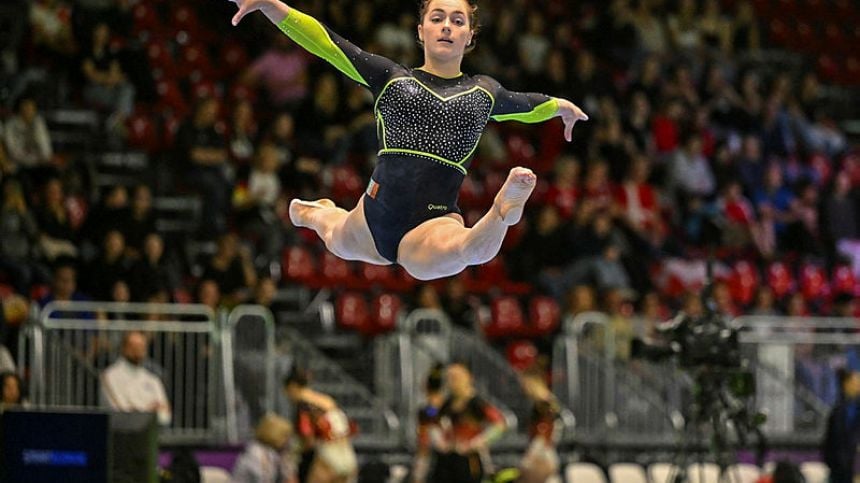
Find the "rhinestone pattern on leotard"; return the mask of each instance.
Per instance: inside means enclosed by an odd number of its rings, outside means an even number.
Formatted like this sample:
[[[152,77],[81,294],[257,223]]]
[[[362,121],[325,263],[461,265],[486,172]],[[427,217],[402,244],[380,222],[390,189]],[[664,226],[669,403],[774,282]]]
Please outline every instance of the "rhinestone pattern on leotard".
[[[442,158],[452,163],[459,163],[466,160],[477,144],[492,112],[493,99],[485,90],[472,86],[459,92],[450,93],[451,89],[445,89],[441,99],[412,77],[392,80],[378,100],[377,111],[383,122],[384,130],[379,136],[384,149],[400,149],[428,153]]]

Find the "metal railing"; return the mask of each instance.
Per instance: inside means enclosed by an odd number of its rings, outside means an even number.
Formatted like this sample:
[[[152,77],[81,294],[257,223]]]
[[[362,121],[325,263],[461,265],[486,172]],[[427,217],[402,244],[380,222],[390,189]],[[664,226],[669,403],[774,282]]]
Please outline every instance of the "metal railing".
[[[280,352],[287,354],[292,358],[294,364],[298,364],[313,375],[311,382],[312,387],[333,397],[349,418],[357,423],[359,432],[353,442],[359,447],[371,447],[375,446],[390,447],[400,443],[400,420],[385,402],[375,396],[364,386],[343,370],[338,364],[327,357],[315,347],[313,343],[302,335],[298,331],[288,327],[282,327],[278,330],[284,335]],[[289,367],[281,367],[281,377],[285,376]]]
[[[603,442],[620,441],[631,443],[640,440],[652,442],[671,438],[677,423],[682,392],[689,386],[670,364],[657,364],[641,361],[631,362],[618,359],[619,349],[611,319],[605,314],[598,312],[587,312],[565,320],[562,335],[556,339],[553,349],[553,391],[560,402],[571,409],[576,423],[575,428],[565,434],[565,442],[575,438],[581,442]]]
[[[161,437],[163,442],[204,442],[222,440],[228,429],[227,403],[235,397],[224,384],[224,357],[230,358],[219,349],[222,342],[215,312],[204,305],[78,302],[50,302],[27,325],[22,333],[22,367],[29,367],[32,404],[41,406],[93,408],[106,405],[100,386],[100,374],[120,357],[122,337],[130,331],[140,331],[147,335],[149,356],[143,365],[162,379],[172,410],[172,422],[162,430]]]
[[[415,445],[416,413],[425,398],[423,383],[434,364],[456,361],[465,363],[473,374],[477,392],[485,397],[503,413],[510,429],[498,444],[503,445],[523,446],[527,439],[525,425],[529,419],[531,404],[524,393],[517,374],[504,357],[473,333],[451,325],[447,315],[440,311],[429,309],[413,310],[403,322],[398,332],[378,339],[375,346],[377,365],[377,386],[380,390],[380,397],[398,411],[403,423],[405,441],[411,446]],[[571,423],[571,412],[564,410],[564,422]]]
[[[554,392],[561,402],[572,409],[576,418],[576,438],[578,442],[662,444],[674,442],[684,424],[685,408],[689,409],[695,381],[672,361],[657,363],[648,361],[620,359],[612,320],[603,313],[586,313],[566,321],[563,334],[556,339],[553,351]],[[820,441],[829,411],[837,397],[836,368],[847,365],[851,358],[860,365],[860,334],[854,333],[858,321],[854,319],[762,317],[741,317],[730,323],[740,330],[741,350],[757,384],[751,407],[769,417],[762,429],[771,441],[810,444]]]
[[[275,362],[276,358],[276,337],[274,315],[267,309],[257,305],[241,305],[234,308],[227,318],[227,328],[231,337],[224,339],[223,347],[225,354],[232,354],[233,367],[224,367],[228,372],[226,380],[233,383],[232,390],[237,396],[232,407],[234,411],[228,411],[228,428],[232,428],[229,437],[231,442],[246,440],[252,437],[255,424],[264,414],[275,410],[276,382]]]

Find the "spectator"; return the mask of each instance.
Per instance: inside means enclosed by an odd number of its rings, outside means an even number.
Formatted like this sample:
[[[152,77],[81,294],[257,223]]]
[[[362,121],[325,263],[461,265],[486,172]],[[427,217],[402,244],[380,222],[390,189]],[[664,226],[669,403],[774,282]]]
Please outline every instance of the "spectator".
[[[716,52],[730,54],[731,38],[731,24],[727,19],[723,17],[718,0],[705,0],[702,13],[698,20],[698,29],[701,35],[701,40],[702,46]]]
[[[219,291],[225,298],[225,304],[230,305],[240,303],[249,298],[251,289],[256,285],[257,277],[253,267],[250,252],[244,245],[240,246],[238,238],[234,233],[228,233],[221,236],[218,240],[216,253],[212,256],[203,272],[202,279],[213,280],[218,286]]]
[[[760,46],[761,37],[757,19],[750,0],[743,0],[737,4],[736,13],[731,23],[731,30],[730,45],[733,52],[738,53],[758,50]]]
[[[559,465],[559,459],[556,448],[561,432],[560,415],[561,407],[548,385],[545,371],[539,367],[531,367],[519,379],[524,392],[532,404],[529,425],[529,431],[530,443],[519,465],[521,476],[518,480],[524,483],[535,482],[545,482],[558,473]]]
[[[761,211],[763,206],[767,206],[772,211],[775,222],[774,227],[779,237],[784,231],[787,223],[793,220],[791,212],[795,199],[793,192],[783,184],[783,175],[780,166],[775,163],[771,163],[767,168],[764,179],[764,186],[759,187],[753,194],[752,200],[758,210]]]
[[[153,210],[151,189],[147,185],[141,184],[134,187],[130,206],[125,214],[121,227],[127,243],[127,250],[129,255],[136,258],[141,255],[145,248],[144,245],[145,241],[150,234],[156,233],[156,216]]]
[[[76,44],[72,29],[71,19],[72,15],[72,6],[61,0],[39,0],[32,3],[30,9],[30,22],[32,26],[33,42],[36,46],[46,48],[48,54],[58,54],[62,57],[69,57],[76,51]]]
[[[271,309],[273,303],[277,294],[277,286],[274,280],[269,277],[260,277],[256,285],[254,292],[253,304]]]
[[[856,190],[852,190],[850,178],[846,170],[842,170],[835,175],[833,189],[824,201],[822,227],[823,234],[834,244],[843,239],[851,240],[860,238],[860,202]]]
[[[65,197],[60,179],[53,178],[47,181],[43,189],[43,197],[41,206],[36,210],[36,217],[40,231],[39,240],[39,247],[43,256],[49,261],[53,261],[60,257],[78,257],[78,249],[75,243],[77,236],[71,224],[70,215],[65,204]]]
[[[275,146],[278,153],[278,163],[281,168],[281,183],[291,193],[299,196],[303,193],[315,193],[320,187],[318,177],[322,171],[322,163],[316,158],[300,155],[298,143],[295,136],[295,122],[293,117],[290,113],[284,112],[277,115],[263,140],[264,144],[270,143]]]
[[[53,301],[88,301],[89,297],[77,290],[77,271],[72,263],[67,260],[61,260],[55,265],[53,277],[51,284],[51,291],[39,301],[39,305],[43,307]]]
[[[667,49],[668,37],[666,28],[660,17],[653,14],[652,7],[652,2],[646,1],[640,1],[636,10],[634,24],[638,33],[640,47],[646,54],[663,55]]]
[[[779,315],[775,306],[775,300],[773,292],[771,288],[766,286],[762,286],[757,289],[752,309],[750,311],[752,315],[767,316],[775,316]]]
[[[448,314],[454,324],[458,325],[468,330],[473,330],[477,321],[477,316],[474,302],[469,295],[462,278],[458,277],[453,277],[448,280],[442,299],[442,307],[445,313]]]
[[[256,241],[258,260],[257,266],[266,267],[271,263],[278,260],[282,248],[285,242],[286,235],[282,220],[286,218],[288,207],[287,200],[283,193],[278,173],[279,164],[277,150],[274,145],[265,143],[259,147],[252,167],[244,182],[237,183],[233,199],[239,226],[245,238]]]
[[[332,72],[325,72],[319,76],[314,86],[313,94],[303,104],[297,114],[298,118],[304,121],[297,126],[297,133],[301,142],[301,147],[304,151],[333,164],[339,164],[345,155],[348,141],[345,114],[338,78]]]
[[[134,106],[135,88],[127,79],[126,74],[121,67],[118,56],[110,45],[110,27],[105,23],[97,23],[93,29],[89,48],[85,52],[81,67],[86,82],[83,93],[86,101],[89,105],[108,114],[105,125],[107,133],[115,139],[122,139],[125,135],[125,120],[131,115]]]
[[[8,180],[3,186],[3,201],[0,207],[0,270],[6,273],[15,289],[21,294],[29,295],[30,286],[34,283],[44,283],[49,279],[46,269],[36,261],[36,254],[33,248],[36,244],[38,231],[35,219],[27,207],[20,184],[13,180]]]
[[[172,418],[171,410],[162,381],[154,374],[143,366],[148,352],[147,348],[148,342],[146,337],[142,332],[132,331],[125,335],[122,342],[121,357],[101,374],[101,386],[103,401],[113,410],[123,412],[153,412],[157,413],[159,423],[164,426],[169,425]]]
[[[569,220],[573,215],[580,197],[579,180],[580,165],[574,156],[563,156],[557,160],[555,167],[553,183],[550,187],[546,196],[546,201],[557,208],[560,216],[565,220]]]
[[[116,230],[121,230],[122,225],[128,221],[128,192],[126,187],[122,185],[116,185],[108,188],[98,205],[91,210],[81,230],[82,235],[95,246],[101,245],[109,231]]]
[[[16,101],[16,115],[7,121],[4,127],[4,143],[8,156],[8,171],[21,177],[26,189],[31,190],[40,178],[46,177],[54,171],[53,165],[54,155],[50,135],[45,121],[38,111],[38,106],[35,99],[31,97],[23,96]]]
[[[222,301],[221,294],[217,284],[214,280],[204,279],[199,282],[197,289],[197,294],[195,302],[206,306],[216,312],[221,308]]]
[[[433,443],[430,438],[438,435],[438,427],[440,420],[440,411],[445,401],[444,382],[444,365],[436,364],[430,371],[424,384],[425,398],[425,404],[418,410],[417,439],[417,447],[412,470],[412,483],[424,483],[428,475],[433,455]]]
[[[425,309],[432,309],[444,311],[437,289],[433,285],[426,283],[419,285],[415,301],[416,308]]]
[[[713,194],[716,187],[713,173],[707,160],[703,155],[701,138],[695,132],[688,132],[681,140],[681,148],[675,153],[670,162],[670,186],[674,188],[675,192],[684,199],[691,197],[706,198]]]
[[[758,136],[748,135],[743,138],[740,156],[737,162],[737,166],[739,179],[746,193],[751,195],[759,188],[764,178],[765,166],[762,157],[760,141]]]
[[[284,382],[284,391],[295,407],[296,423],[297,432],[301,442],[302,458],[299,468],[299,481],[349,481],[357,477],[358,467],[355,453],[350,440],[352,433],[351,425],[347,417],[330,396],[313,390],[308,385],[307,375],[303,371],[294,369]]]
[[[105,235],[100,256],[90,263],[83,280],[86,291],[97,300],[109,300],[111,296],[111,290],[116,281],[126,279],[129,274],[132,264],[125,254],[125,238],[119,230],[111,230]]]
[[[308,94],[308,56],[302,49],[297,47],[288,37],[278,32],[273,35],[271,47],[258,58],[242,76],[241,82],[247,85],[261,85],[268,105],[278,110],[296,108]]]
[[[668,17],[668,28],[672,44],[676,48],[683,51],[692,52],[700,46],[701,38],[700,26],[698,21],[696,0],[681,0],[678,5],[677,11]]]
[[[594,289],[589,285],[575,285],[567,292],[566,305],[566,316],[574,317],[582,313],[589,312],[597,310],[596,295]]]
[[[507,428],[502,414],[477,393],[474,387],[472,374],[463,363],[453,363],[446,368],[446,384],[448,396],[440,411],[441,424],[436,436],[432,436],[437,454],[435,465],[428,481],[434,483],[481,481],[485,472],[485,466],[489,461],[489,446],[496,440],[503,435]]]
[[[526,31],[522,34],[518,36],[518,42],[519,62],[526,74],[532,77],[537,76],[545,64],[545,60],[551,46],[545,34],[545,23],[544,16],[536,10],[532,10],[527,14]]]
[[[266,414],[257,425],[254,439],[248,443],[235,464],[232,474],[232,483],[298,483],[286,452],[293,431],[292,426],[286,419],[274,414]]]
[[[180,128],[176,138],[176,146],[183,162],[188,163],[187,179],[193,180],[192,186],[197,189],[203,198],[202,222],[203,235],[207,237],[221,234],[226,228],[226,218],[229,208],[229,196],[231,185],[228,161],[229,155],[225,138],[216,125],[219,108],[219,101],[213,98],[203,98],[198,103],[191,118]]]
[[[717,212],[720,216],[722,235],[722,244],[729,247],[745,247],[751,240],[751,228],[755,220],[754,213],[751,203],[743,196],[741,186],[738,181],[734,180],[728,182],[723,191],[723,195],[716,201],[717,207]]]
[[[239,165],[243,165],[249,163],[253,157],[254,153],[254,145],[257,135],[257,126],[254,113],[253,106],[249,100],[240,100],[234,105],[231,121],[229,136],[229,147],[231,158]]]
[[[8,349],[2,344],[0,344],[0,373],[10,372],[14,372],[16,369],[15,362],[10,353]]]
[[[129,274],[129,284],[134,301],[145,301],[154,295],[163,292],[171,293],[180,286],[179,273],[172,261],[164,253],[164,241],[158,233],[150,233],[145,237],[142,256],[132,267]]]
[[[654,187],[649,183],[650,171],[650,164],[647,158],[640,156],[635,159],[631,165],[623,184],[615,188],[614,199],[620,211],[621,219],[637,238],[645,241],[652,247],[661,247],[667,232],[666,224],[662,218],[658,201],[658,194]]]
[[[854,479],[854,462],[858,444],[860,440],[860,406],[857,401],[860,396],[860,373],[842,369],[838,375],[840,391],[840,400],[830,413],[821,450],[823,460],[830,469],[830,482],[835,483],[852,483]]]
[[[24,397],[23,384],[22,380],[18,375],[13,372],[5,372],[0,372],[0,383],[2,383],[2,400],[0,400],[0,413],[9,408],[25,405],[26,401]]]

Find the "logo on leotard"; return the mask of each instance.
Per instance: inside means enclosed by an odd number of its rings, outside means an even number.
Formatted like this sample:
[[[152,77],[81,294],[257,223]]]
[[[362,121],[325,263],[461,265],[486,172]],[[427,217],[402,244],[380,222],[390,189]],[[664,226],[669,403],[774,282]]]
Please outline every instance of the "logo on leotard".
[[[432,211],[437,210],[446,210],[449,208],[445,205],[439,205],[429,204],[428,206],[428,210]]]

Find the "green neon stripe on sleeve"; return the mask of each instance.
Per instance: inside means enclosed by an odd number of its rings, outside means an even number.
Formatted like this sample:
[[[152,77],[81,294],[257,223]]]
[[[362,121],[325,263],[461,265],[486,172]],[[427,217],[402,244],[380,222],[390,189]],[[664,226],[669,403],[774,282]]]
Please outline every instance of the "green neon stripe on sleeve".
[[[368,87],[368,84],[345,54],[331,39],[324,27],[316,19],[291,7],[289,13],[278,25],[280,30],[309,52],[327,61],[347,76],[356,81]]]
[[[525,123],[537,123],[545,121],[554,117],[558,110],[558,104],[557,99],[553,98],[535,107],[532,111],[523,113],[514,113],[491,116],[491,119],[498,122],[509,121],[517,121]]]
[[[408,154],[426,157],[445,165],[456,169],[466,176],[467,170],[460,165],[437,155],[420,151],[396,148],[390,149],[381,149],[378,154]]]

